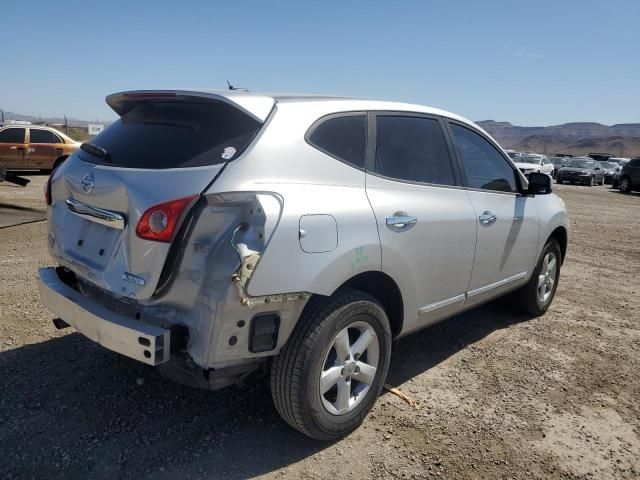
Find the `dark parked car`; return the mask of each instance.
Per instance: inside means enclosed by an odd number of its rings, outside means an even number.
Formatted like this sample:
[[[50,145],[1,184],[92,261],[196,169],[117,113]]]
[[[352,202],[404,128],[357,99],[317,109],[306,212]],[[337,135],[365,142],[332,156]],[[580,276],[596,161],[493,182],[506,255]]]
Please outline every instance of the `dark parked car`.
[[[629,193],[633,190],[640,190],[640,158],[634,158],[624,165],[620,173],[619,180],[619,187],[621,192],[625,193]]]
[[[604,184],[604,172],[598,162],[588,157],[580,157],[569,160],[566,165],[558,170],[556,177],[556,181],[561,184],[565,182],[574,183],[579,183],[591,186],[598,184]]]
[[[619,166],[617,162],[604,161],[599,162],[600,166],[604,173],[604,184],[612,184],[614,175]]]
[[[563,157],[551,157],[549,159],[553,165],[552,177],[555,178],[559,169],[565,165],[570,159],[571,158]]]

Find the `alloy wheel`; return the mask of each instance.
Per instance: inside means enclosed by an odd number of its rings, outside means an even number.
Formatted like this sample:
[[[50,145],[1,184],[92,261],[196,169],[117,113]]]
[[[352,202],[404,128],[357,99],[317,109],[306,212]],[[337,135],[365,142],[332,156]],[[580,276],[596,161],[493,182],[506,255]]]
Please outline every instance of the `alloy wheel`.
[[[555,253],[549,251],[544,258],[538,280],[538,284],[537,293],[539,302],[543,304],[548,301],[552,293],[556,281],[557,269],[557,259]]]
[[[380,344],[375,331],[371,325],[363,321],[357,321],[342,329],[334,338],[327,351],[319,381],[319,390],[323,406],[330,413],[334,415],[343,415],[352,411],[366,396],[374,380],[378,366],[380,354]]]

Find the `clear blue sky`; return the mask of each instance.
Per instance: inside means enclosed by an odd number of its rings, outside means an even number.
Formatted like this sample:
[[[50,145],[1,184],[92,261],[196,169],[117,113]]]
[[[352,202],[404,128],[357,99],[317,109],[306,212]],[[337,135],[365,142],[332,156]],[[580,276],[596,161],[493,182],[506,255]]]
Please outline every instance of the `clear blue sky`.
[[[150,88],[222,88],[226,79],[251,90],[329,93],[415,102],[444,108],[475,120],[496,119],[523,125],[546,125],[574,121],[597,121],[609,124],[640,121],[640,0],[432,1],[260,1],[73,1],[1,0],[0,7],[0,109],[44,116],[63,114],[89,120],[115,118],[103,101],[106,94],[127,89]]]

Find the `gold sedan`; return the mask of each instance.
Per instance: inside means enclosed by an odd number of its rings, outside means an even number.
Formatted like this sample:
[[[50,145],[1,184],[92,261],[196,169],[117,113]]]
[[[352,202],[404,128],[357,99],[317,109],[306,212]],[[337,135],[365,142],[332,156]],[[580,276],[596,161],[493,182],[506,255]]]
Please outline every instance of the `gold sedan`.
[[[17,170],[50,170],[58,166],[70,155],[80,147],[80,143],[70,138],[64,134],[50,127],[26,125],[10,125],[0,128],[0,162],[6,169]]]

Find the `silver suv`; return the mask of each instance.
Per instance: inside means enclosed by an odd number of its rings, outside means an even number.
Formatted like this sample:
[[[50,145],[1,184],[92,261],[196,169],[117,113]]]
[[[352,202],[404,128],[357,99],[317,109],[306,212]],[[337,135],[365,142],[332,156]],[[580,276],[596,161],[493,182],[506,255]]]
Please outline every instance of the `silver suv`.
[[[277,410],[291,426],[316,439],[333,439],[349,433],[360,424],[377,399],[389,368],[392,340],[513,291],[514,303],[532,315],[544,314],[553,299],[568,244],[569,222],[563,202],[552,193],[548,175],[532,173],[528,181],[494,140],[476,125],[458,116],[431,108],[400,103],[299,95],[262,95],[245,92],[137,91],[110,95],[106,101],[121,118],[75,153],[51,175],[47,189],[49,249],[58,266],[39,270],[41,300],[55,315],[58,329],[70,326],[109,349],[158,368],[166,376],[189,385],[214,389],[241,382],[256,372],[270,372],[272,395]]]

